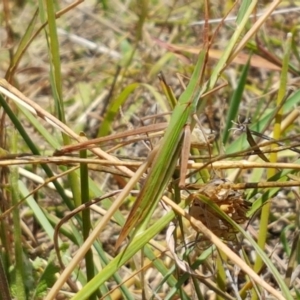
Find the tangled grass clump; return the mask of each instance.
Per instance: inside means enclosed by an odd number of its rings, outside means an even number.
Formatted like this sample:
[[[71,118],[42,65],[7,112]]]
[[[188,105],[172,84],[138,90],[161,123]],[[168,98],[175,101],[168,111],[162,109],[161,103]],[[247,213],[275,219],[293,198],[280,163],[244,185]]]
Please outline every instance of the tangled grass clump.
[[[216,299],[296,299],[300,298],[299,263],[299,150],[299,105],[300,93],[296,80],[299,75],[299,38],[297,33],[299,13],[293,3],[275,0],[270,3],[251,1],[204,1],[109,1],[79,0],[67,4],[63,1],[17,1],[2,0],[0,13],[5,26],[1,31],[0,71],[1,137],[0,145],[1,185],[0,226],[0,289],[2,299],[141,299],[205,299],[212,295]],[[185,235],[188,227],[200,236],[191,245]],[[295,15],[288,24],[280,19],[286,10]],[[240,122],[238,115],[244,115],[247,122]]]

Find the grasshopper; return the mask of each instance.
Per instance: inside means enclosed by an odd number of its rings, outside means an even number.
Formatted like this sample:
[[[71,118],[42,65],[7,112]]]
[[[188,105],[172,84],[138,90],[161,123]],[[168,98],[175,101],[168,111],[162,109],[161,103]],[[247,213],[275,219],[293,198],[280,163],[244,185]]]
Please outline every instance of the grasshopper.
[[[146,179],[122,230],[116,245],[117,249],[135,226],[134,234],[143,231],[146,227],[154,210],[161,198],[175,169],[178,158],[180,154],[181,147],[183,140],[183,132],[191,126],[193,126],[192,121],[192,115],[203,108],[205,104],[205,100],[199,101],[206,90],[206,85],[199,87],[199,79],[202,79],[205,65],[207,58],[207,48],[205,48],[199,53],[199,57],[189,84],[180,97],[177,104],[174,109],[169,125],[156,151],[150,170]]]

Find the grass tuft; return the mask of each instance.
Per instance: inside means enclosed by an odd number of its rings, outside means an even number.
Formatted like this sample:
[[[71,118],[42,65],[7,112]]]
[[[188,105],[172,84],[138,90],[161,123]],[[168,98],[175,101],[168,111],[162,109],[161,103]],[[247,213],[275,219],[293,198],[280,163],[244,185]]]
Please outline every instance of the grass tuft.
[[[1,167],[0,238],[0,299],[208,299],[298,299],[300,294],[299,265],[299,152],[299,42],[297,33],[299,12],[293,1],[195,1],[108,1],[80,0],[67,4],[62,1],[13,1],[3,0],[0,12],[2,22],[0,62],[0,163]]]

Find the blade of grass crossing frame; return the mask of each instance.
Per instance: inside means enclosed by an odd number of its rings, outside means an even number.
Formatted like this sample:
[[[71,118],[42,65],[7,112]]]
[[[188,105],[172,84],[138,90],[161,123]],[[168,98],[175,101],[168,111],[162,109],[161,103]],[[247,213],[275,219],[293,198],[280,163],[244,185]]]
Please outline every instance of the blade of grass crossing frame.
[[[111,125],[118,113],[120,108],[123,104],[128,98],[131,93],[141,85],[138,83],[134,83],[129,85],[120,93],[120,94],[117,98],[112,101],[111,102],[108,107],[103,121],[100,126],[98,136],[101,137],[106,136],[111,130]]]
[[[62,86],[61,65],[60,58],[58,37],[57,33],[55,13],[54,2],[51,0],[46,0],[46,5],[48,18],[49,38],[49,51],[51,71],[51,78],[52,82],[51,86],[55,102],[56,112],[59,120],[65,122],[63,101],[62,100]]]
[[[282,101],[284,101],[287,90],[288,74],[289,66],[289,62],[291,51],[292,35],[288,32],[287,39],[285,46],[285,51],[283,59],[283,65],[280,80],[280,85],[277,98],[276,105],[278,107],[280,107],[280,109],[276,115],[275,117],[274,134],[273,136],[275,140],[279,140],[281,135],[281,125],[283,110],[282,105]],[[274,163],[277,159],[277,152],[276,154],[275,152],[270,154],[270,162],[274,161]]]
[[[246,14],[249,7],[252,1],[253,0],[243,0],[241,3],[241,5],[238,12],[236,22],[238,24],[240,24],[242,20],[243,19],[245,14]]]
[[[253,0],[249,6],[248,6],[246,11],[242,14],[241,15],[241,19],[239,24],[233,34],[222,56],[214,69],[210,79],[209,88],[210,89],[215,86],[215,84],[221,72],[226,66],[226,64],[231,54],[235,48],[237,43],[239,40],[242,34],[249,19],[249,17],[256,6],[257,4],[257,0]]]
[[[63,101],[62,92],[62,87],[61,64],[60,59],[59,44],[56,25],[56,21],[54,3],[52,0],[46,0],[46,6],[48,19],[49,37],[46,31],[45,32],[48,43],[50,62],[50,66],[51,70],[50,75],[51,86],[56,109],[56,113],[58,117],[58,119],[64,123],[66,123],[65,118]],[[80,196],[80,191],[79,187],[78,178],[75,173],[71,173],[68,175],[75,205],[79,206],[81,201]],[[62,133],[63,140],[65,145],[67,145],[71,143],[70,137]]]
[[[144,234],[136,236],[132,241],[128,247],[127,247],[116,257],[99,273],[78,292],[71,300],[77,300],[86,299],[97,289],[99,285],[104,284],[113,274],[119,270],[120,266],[124,265],[129,259],[147,243],[171,221],[175,216],[175,212],[172,210],[156,222],[144,232]],[[216,209],[222,217],[235,226],[238,226],[217,206]],[[266,265],[269,265],[268,261],[269,259],[265,253],[260,249],[258,248],[257,252],[263,256],[265,261],[266,261]],[[239,230],[248,237],[248,234],[239,227]],[[181,203],[179,206],[182,208],[186,206],[186,203]],[[287,294],[286,300],[292,300],[292,298]],[[209,206],[213,201],[207,200]],[[283,289],[283,294],[286,295],[286,289]],[[255,245],[255,243],[249,235],[249,240],[251,240]],[[249,273],[252,268],[248,267]],[[243,260],[239,259],[240,263]],[[208,198],[205,197],[204,201]],[[228,251],[232,251],[229,248]],[[283,300],[283,297],[279,298]]]
[[[229,136],[229,130],[232,126],[232,120],[235,120],[238,113],[239,108],[242,97],[247,80],[247,78],[250,62],[250,56],[247,62],[247,63],[243,68],[237,87],[234,92],[229,102],[229,108],[227,113],[226,114],[226,123],[224,131],[223,140],[223,144],[226,144],[227,141]]]
[[[81,198],[81,204],[86,204],[89,200],[89,183],[88,168],[87,164],[82,164],[81,162],[80,166]],[[94,277],[95,273],[95,268],[92,249],[89,249],[85,254],[86,272],[86,276],[88,282]],[[91,227],[90,209],[86,209],[82,211],[82,227],[83,239],[85,240],[88,238]],[[80,158],[87,158],[87,150],[80,150]],[[98,297],[97,296],[97,291],[91,295],[89,299],[95,300],[100,296],[98,291]]]
[[[169,270],[161,260],[156,255],[151,247],[146,245],[143,250],[148,259],[152,262],[156,269],[162,274],[164,279]],[[123,281],[121,275],[120,277],[117,271],[112,275],[117,284],[119,284],[123,294],[124,299],[133,300],[134,298],[128,290],[126,286],[121,284]],[[94,246],[98,254],[101,258],[101,262],[103,267],[110,263],[110,261],[102,247],[95,242]],[[90,194],[92,191],[94,195],[98,195],[102,193],[101,192],[97,184],[91,180],[90,181],[89,186]],[[122,226],[125,222],[123,215],[117,210],[114,217],[118,224]],[[175,288],[177,281],[174,277],[169,275],[166,280],[168,285]],[[107,205],[104,203],[111,201],[108,199],[103,199],[101,202],[104,208],[107,209],[110,207],[111,203],[107,203]],[[188,295],[184,295],[183,299],[189,300]],[[101,289],[102,295],[106,294],[102,290]],[[101,287],[105,288],[105,283]]]
[[[120,266],[125,264],[130,258],[147,244],[151,238],[152,238],[160,231],[175,217],[175,212],[170,210],[163,218],[159,220],[145,231],[143,235],[140,235],[134,238],[129,246],[119,254],[106,266],[89,282],[85,285],[83,289],[78,292],[71,300],[76,300],[87,299],[92,293],[94,291],[102,284],[104,284],[113,274],[119,270]]]
[[[289,63],[290,56],[291,50],[292,38],[292,34],[288,33],[284,51],[283,64],[280,80],[280,85],[277,98],[276,105],[278,107],[283,106],[280,104],[285,98],[287,87],[287,82]],[[262,208],[261,212],[260,223],[260,227],[258,239],[257,244],[263,249],[264,249],[267,237],[269,217],[270,213],[271,203],[268,201]],[[280,139],[281,131],[281,124],[282,118],[283,108],[281,107],[275,117],[275,121],[273,133],[273,137],[278,140]],[[254,270],[258,272],[263,266],[263,262],[261,257],[257,257],[254,266]],[[270,162],[277,162],[277,152],[270,153]],[[275,175],[276,171],[275,169],[267,169],[268,178],[269,178]],[[258,299],[256,294],[252,296],[252,300]]]
[[[52,133],[54,132],[49,132],[49,129],[46,129],[44,125],[30,112],[22,106],[17,104],[18,108],[25,116],[30,123],[40,134],[47,143],[54,149],[58,149],[61,145],[55,134]]]
[[[11,78],[13,78],[14,74],[19,62],[20,61],[25,50],[27,46],[30,41],[38,15],[38,9],[37,9],[32,18],[26,30],[24,35],[23,35],[19,44],[16,51],[15,52],[12,60],[11,61],[10,66],[5,76],[6,80],[11,83]]]
[[[13,273],[12,287],[11,287],[14,292],[14,296],[18,299],[26,299],[27,297],[25,290],[26,274],[25,266],[23,256],[23,249],[21,241],[22,241],[21,228],[20,211],[18,207],[13,210],[13,229],[14,247],[15,263]],[[20,200],[18,185],[18,179],[19,175],[17,166],[10,167],[10,182],[9,182],[12,205],[16,206]],[[10,148],[15,154],[18,150],[17,143],[17,133],[15,129],[12,129],[10,141]]]
[[[135,83],[128,85],[121,93],[121,94],[112,101],[111,102],[108,107],[103,122],[102,122],[98,132],[98,136],[101,137],[108,135],[111,130],[111,125],[114,120],[119,112],[120,106],[121,108],[123,104],[128,98],[132,92],[139,88],[143,88],[147,89],[157,102],[162,106],[164,106],[164,103],[161,95],[157,92],[155,88],[148,84],[140,83]],[[167,111],[167,108],[162,109]]]
[[[134,227],[136,227],[133,236],[139,231],[143,231],[147,225],[151,216],[163,194],[171,176],[173,174],[180,151],[179,145],[182,137],[183,128],[194,111],[204,88],[198,86],[199,79],[202,76],[207,55],[206,46],[199,54],[197,63],[190,81],[186,89],[182,94],[172,114],[169,126],[160,144],[145,182],[136,200],[124,226],[119,236],[116,246],[118,248]]]
[[[1,105],[20,134],[32,153],[35,155],[40,155],[40,153],[36,145],[30,138],[24,127],[23,127],[21,123],[14,113],[12,111],[7,103],[0,93],[0,103]],[[56,179],[52,182],[55,186],[56,191],[57,191],[67,205],[69,209],[73,209],[74,207],[73,203],[70,200],[66,194],[64,189],[63,188]],[[41,164],[41,166],[49,178],[54,177],[54,175],[50,167],[46,164]]]

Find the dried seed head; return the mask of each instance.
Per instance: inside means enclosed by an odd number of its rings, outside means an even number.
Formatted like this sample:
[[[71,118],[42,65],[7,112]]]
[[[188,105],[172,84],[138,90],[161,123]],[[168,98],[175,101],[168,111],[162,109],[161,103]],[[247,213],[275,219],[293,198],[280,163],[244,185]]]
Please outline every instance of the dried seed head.
[[[249,203],[245,201],[242,193],[222,187],[221,185],[229,181],[221,179],[217,179],[210,182],[202,189],[199,192],[192,195],[193,200],[189,210],[189,214],[196,219],[199,220],[216,235],[226,241],[232,241],[236,239],[235,235],[237,232],[232,225],[225,220],[215,211],[201,200],[199,196],[201,194],[207,197],[217,205],[225,213],[237,223],[240,224],[245,223],[247,219],[246,214],[249,207]]]

